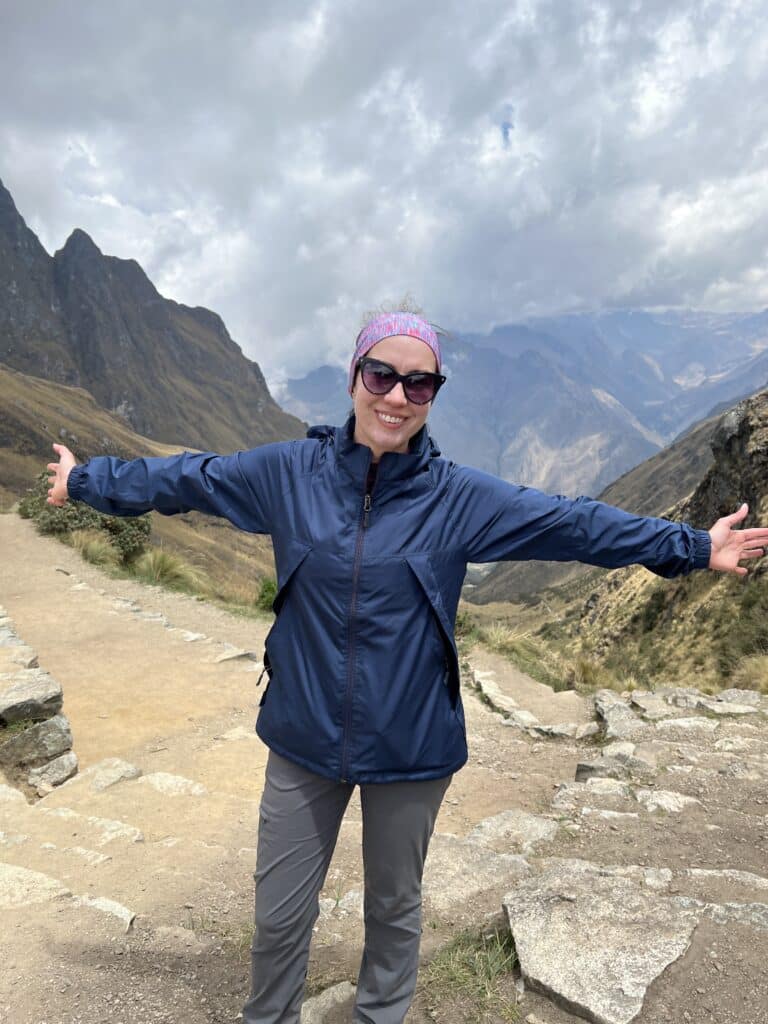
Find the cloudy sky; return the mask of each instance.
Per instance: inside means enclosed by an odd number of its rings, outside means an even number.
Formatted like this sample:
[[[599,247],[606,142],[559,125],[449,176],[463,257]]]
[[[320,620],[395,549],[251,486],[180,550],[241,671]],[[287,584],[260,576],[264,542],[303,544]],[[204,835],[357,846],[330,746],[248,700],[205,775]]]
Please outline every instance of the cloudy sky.
[[[215,308],[248,355],[258,360],[272,381],[346,356],[364,310],[409,290],[435,321],[457,330],[480,330],[538,313],[617,306],[754,309],[768,306],[768,0],[471,0],[326,0],[100,2],[0,0],[0,177],[49,253],[61,247],[75,225],[86,230],[105,253],[139,260],[162,293],[183,302]]]

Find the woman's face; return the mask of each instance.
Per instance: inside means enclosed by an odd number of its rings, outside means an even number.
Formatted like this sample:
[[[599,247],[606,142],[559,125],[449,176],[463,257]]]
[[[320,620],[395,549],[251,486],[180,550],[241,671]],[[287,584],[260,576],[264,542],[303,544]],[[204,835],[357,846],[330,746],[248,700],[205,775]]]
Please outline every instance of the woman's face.
[[[426,421],[432,403],[420,405],[409,402],[404,393],[402,383],[398,382],[394,389],[385,395],[374,395],[367,391],[357,373],[352,394],[356,416],[354,441],[371,448],[375,462],[386,452],[407,453],[410,441]],[[436,358],[430,348],[423,341],[407,336],[393,336],[381,340],[368,351],[367,356],[390,364],[401,374],[417,371],[424,372],[437,372]]]

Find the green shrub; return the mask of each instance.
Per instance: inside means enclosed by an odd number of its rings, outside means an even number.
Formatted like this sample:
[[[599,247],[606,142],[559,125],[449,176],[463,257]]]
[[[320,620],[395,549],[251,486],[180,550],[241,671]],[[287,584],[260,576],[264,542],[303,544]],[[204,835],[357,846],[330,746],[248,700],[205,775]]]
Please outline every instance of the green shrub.
[[[271,613],[273,609],[272,606],[277,594],[278,588],[276,579],[270,576],[266,576],[261,579],[259,590],[254,602],[256,607],[264,612]]]
[[[76,531],[98,531],[106,535],[108,541],[118,552],[122,563],[129,563],[145,549],[149,539],[151,526],[149,516],[131,517],[118,517],[105,515],[80,502],[70,501],[61,508],[47,504],[48,474],[45,470],[37,478],[35,485],[19,503],[19,514],[24,518],[32,520],[40,533],[55,536],[63,540]]]

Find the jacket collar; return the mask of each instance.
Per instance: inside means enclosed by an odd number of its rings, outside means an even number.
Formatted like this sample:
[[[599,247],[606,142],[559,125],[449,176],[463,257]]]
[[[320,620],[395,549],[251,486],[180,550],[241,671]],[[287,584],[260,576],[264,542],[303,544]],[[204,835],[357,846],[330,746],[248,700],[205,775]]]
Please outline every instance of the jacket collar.
[[[340,469],[360,484],[364,485],[372,454],[369,447],[354,442],[355,417],[353,413],[342,427],[324,426],[311,427],[307,433],[307,438],[316,438],[330,445],[335,454]],[[425,424],[411,440],[408,453],[385,452],[379,463],[377,475],[377,488],[386,482],[406,480],[413,477],[427,467],[431,459],[440,455],[440,450],[429,434]]]

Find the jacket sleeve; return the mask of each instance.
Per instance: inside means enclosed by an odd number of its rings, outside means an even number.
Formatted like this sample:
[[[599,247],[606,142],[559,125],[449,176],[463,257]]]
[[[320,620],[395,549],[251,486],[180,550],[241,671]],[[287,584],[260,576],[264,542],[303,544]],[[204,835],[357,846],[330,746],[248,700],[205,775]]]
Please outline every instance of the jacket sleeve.
[[[152,510],[168,515],[194,510],[225,518],[243,530],[255,533],[271,533],[288,475],[288,458],[291,442],[283,442],[225,456],[208,453],[183,453],[168,457],[143,458],[127,461],[111,457],[96,457],[72,469],[68,481],[69,496],[107,514],[119,516],[137,516]]]
[[[451,512],[458,529],[460,543],[464,545],[467,561],[478,562],[536,559],[558,561],[579,561],[610,569],[638,563],[662,576],[671,577],[708,567],[712,542],[708,533],[685,524],[658,518],[638,516],[587,497],[573,499],[548,495],[534,489],[512,484],[486,473],[466,467],[457,467],[454,479],[455,489]]]

